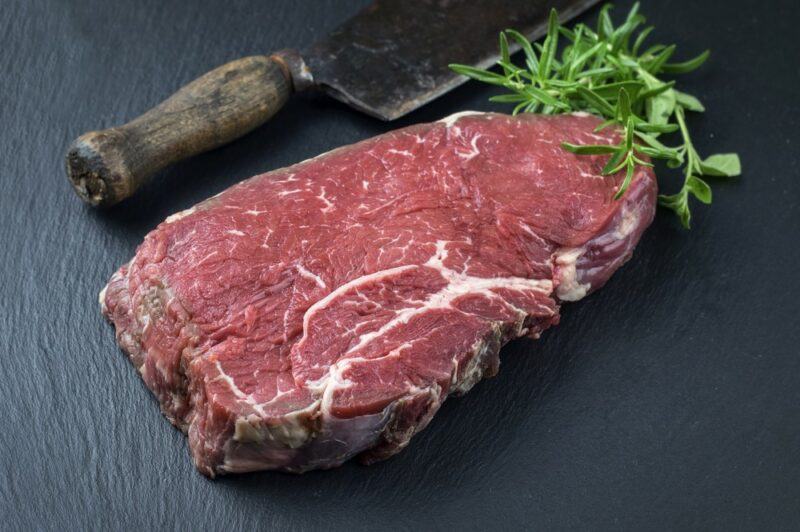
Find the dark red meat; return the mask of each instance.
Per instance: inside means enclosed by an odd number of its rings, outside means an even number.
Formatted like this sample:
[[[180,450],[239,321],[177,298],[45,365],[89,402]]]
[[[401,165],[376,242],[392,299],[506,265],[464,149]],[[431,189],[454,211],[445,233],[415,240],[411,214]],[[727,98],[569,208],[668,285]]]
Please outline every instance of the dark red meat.
[[[184,212],[170,217],[147,236],[132,260],[115,273],[101,295],[102,312],[115,324],[118,340],[173,423],[187,432],[196,467],[208,475],[264,469],[298,471],[335,466],[358,454],[367,462],[388,457],[403,448],[414,434],[424,428],[448,395],[465,393],[482,378],[497,373],[501,345],[524,334],[533,337],[558,321],[559,302],[576,300],[602,285],[630,254],[655,212],[656,184],[651,170],[640,168],[622,201],[612,200],[622,176],[600,176],[604,158],[571,155],[560,147],[560,141],[599,143],[616,141],[613,132],[593,133],[599,119],[586,115],[547,117],[530,115],[462,114],[434,123],[413,126],[342,148],[291,167],[256,176]]]

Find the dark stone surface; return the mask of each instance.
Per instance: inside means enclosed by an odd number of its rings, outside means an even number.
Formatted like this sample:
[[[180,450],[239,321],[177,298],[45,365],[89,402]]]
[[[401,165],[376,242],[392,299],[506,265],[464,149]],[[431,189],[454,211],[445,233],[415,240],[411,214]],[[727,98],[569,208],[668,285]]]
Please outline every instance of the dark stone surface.
[[[141,238],[162,219],[242,179],[408,123],[431,120],[465,108],[502,110],[485,101],[491,91],[471,83],[393,125],[381,123],[324,98],[297,97],[273,122],[229,146],[174,167],[134,199],[106,212],[82,206],[64,177],[62,155],[70,140],[86,130],[118,124],[147,109],[180,85],[230,59],[290,46],[303,46],[356,11],[361,2],[5,0],[0,5],[0,367],[0,527],[10,529],[128,529],[132,527],[195,529],[416,528],[514,529],[591,528],[796,529],[800,524],[800,276],[797,272],[800,223],[800,106],[796,105],[800,66],[795,40],[800,19],[795,1],[647,2],[644,7],[661,39],[680,44],[685,57],[711,46],[716,54],[702,71],[685,78],[684,87],[702,97],[710,112],[691,119],[699,151],[739,151],[746,171],[740,182],[716,186],[713,206],[696,208],[695,228],[685,233],[670,213],[660,212],[633,259],[601,292],[564,309],[563,323],[538,342],[518,341],[504,350],[502,372],[461,399],[449,400],[429,428],[401,455],[370,468],[351,463],[338,470],[296,476],[260,473],[209,481],[193,470],[182,435],[170,426],[114,342],[111,328],[102,320],[95,298],[110,274],[132,255]]]

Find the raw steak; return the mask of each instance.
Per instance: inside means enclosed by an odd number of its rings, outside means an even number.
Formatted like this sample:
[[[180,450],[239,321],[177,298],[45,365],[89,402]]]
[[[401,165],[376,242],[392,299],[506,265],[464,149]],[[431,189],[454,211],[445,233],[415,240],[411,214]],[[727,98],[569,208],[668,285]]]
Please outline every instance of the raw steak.
[[[590,115],[545,116],[462,113],[435,123],[415,125],[336,150],[298,165],[253,177],[196,206],[168,218],[147,236],[130,262],[113,275],[100,297],[103,312],[115,324],[117,338],[171,422],[187,433],[195,465],[206,475],[269,469],[298,472],[336,466],[358,454],[366,463],[386,458],[405,447],[413,435],[425,427],[448,395],[465,393],[482,378],[498,373],[500,346],[525,334],[534,338],[559,320],[559,302],[576,300],[602,285],[628,257],[654,214],[657,184],[650,169],[640,168],[622,201],[612,200],[622,176],[600,176],[605,157],[576,156],[562,149],[559,142],[606,143],[618,140],[612,131],[593,132],[600,120]]]

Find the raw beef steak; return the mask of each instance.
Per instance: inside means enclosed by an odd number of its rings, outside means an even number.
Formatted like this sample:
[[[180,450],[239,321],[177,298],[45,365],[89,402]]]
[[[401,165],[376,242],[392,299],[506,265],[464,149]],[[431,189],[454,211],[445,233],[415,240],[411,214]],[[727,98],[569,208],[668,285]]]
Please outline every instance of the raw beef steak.
[[[253,177],[196,206],[168,218],[145,238],[132,260],[113,275],[100,297],[103,312],[115,324],[117,338],[172,423],[186,432],[196,466],[207,475],[268,469],[298,472],[336,466],[358,454],[366,463],[386,458],[405,447],[413,435],[424,428],[449,394],[463,394],[482,378],[498,372],[500,346],[524,334],[534,338],[559,320],[559,302],[576,300],[602,285],[628,257],[654,214],[657,184],[650,169],[640,168],[622,201],[612,200],[622,176],[601,176],[605,157],[576,156],[561,149],[560,142],[604,143],[617,141],[613,131],[593,132],[600,120],[590,115],[541,116],[462,113],[436,123],[415,125],[339,149],[294,166]]]

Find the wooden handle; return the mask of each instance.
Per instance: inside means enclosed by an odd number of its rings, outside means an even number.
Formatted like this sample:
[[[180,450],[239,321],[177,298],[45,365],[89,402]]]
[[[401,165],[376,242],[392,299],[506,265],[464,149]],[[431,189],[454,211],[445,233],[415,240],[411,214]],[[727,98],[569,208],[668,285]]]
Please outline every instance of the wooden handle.
[[[230,62],[191,82],[156,107],[123,126],[86,133],[75,140],[68,150],[66,160],[68,177],[79,196],[92,206],[109,206],[129,197],[153,174],[173,163],[230,142],[264,123],[285,104],[293,89],[290,70],[280,56],[252,56]]]

